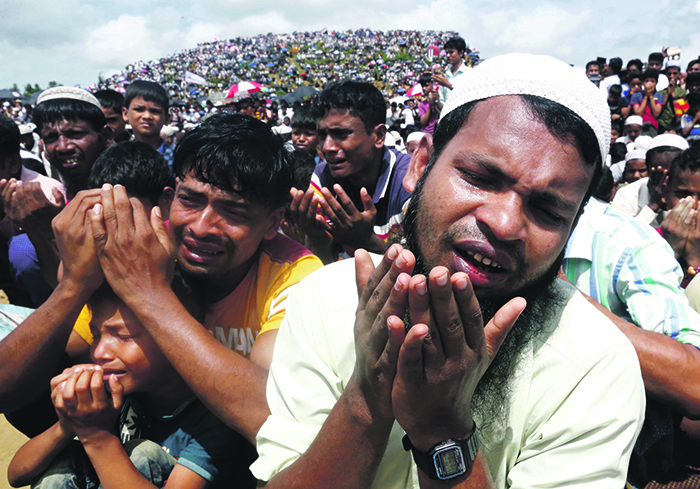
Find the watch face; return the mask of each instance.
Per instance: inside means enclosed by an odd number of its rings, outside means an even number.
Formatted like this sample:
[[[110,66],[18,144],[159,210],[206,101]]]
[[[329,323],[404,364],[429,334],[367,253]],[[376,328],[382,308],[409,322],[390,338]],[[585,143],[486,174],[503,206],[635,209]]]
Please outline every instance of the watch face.
[[[434,454],[434,460],[438,478],[443,479],[450,479],[454,477],[459,476],[465,473],[465,469],[462,451],[460,447],[456,446],[442,448]]]

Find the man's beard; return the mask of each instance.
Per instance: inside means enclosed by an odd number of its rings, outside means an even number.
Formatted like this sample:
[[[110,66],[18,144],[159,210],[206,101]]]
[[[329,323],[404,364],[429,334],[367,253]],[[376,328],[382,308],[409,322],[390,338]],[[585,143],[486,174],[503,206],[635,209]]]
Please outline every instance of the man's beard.
[[[478,385],[472,398],[471,409],[481,432],[485,434],[490,432],[496,434],[506,429],[510,405],[509,401],[514,389],[516,380],[515,374],[523,355],[534,342],[546,330],[552,319],[560,311],[565,299],[562,293],[554,286],[564,255],[564,249],[548,270],[540,277],[517,290],[500,297],[479,297],[479,291],[475,290],[481,309],[483,324],[487,324],[501,307],[514,297],[522,297],[526,299],[527,305],[508,334]],[[422,190],[419,185],[411,200],[404,222],[404,245],[417,257],[414,273],[428,276],[430,268],[421,252],[416,225]]]
[[[89,172],[85,173],[81,172],[67,172],[61,175],[62,179],[66,189],[66,192],[70,199],[71,199],[79,192],[88,188]]]

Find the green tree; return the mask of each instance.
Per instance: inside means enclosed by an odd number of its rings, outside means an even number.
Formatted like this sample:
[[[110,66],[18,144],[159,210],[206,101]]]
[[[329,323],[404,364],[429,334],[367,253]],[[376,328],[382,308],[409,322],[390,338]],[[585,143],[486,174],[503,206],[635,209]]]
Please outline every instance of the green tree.
[[[52,88],[54,87],[61,86],[55,81],[50,81],[48,84],[48,88]]]

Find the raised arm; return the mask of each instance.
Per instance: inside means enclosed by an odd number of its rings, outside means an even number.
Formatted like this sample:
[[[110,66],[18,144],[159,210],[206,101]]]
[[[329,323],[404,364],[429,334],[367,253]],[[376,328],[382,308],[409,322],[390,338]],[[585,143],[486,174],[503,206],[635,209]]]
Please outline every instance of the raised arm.
[[[129,199],[123,186],[106,186],[102,191],[102,202],[91,215],[94,237],[103,271],[112,288],[133,311],[189,386],[208,408],[228,425],[253,442],[257,432],[269,413],[265,396],[266,371],[218,342],[184,307],[171,288],[174,264],[172,247],[159,208],[155,207],[149,219],[138,199]]]
[[[60,369],[72,328],[82,308],[92,293],[102,282],[103,276],[96,258],[92,235],[86,216],[89,209],[100,200],[99,190],[81,192],[75,198],[55,220],[53,224],[59,249],[64,260],[64,271],[63,278],[48,300],[0,343],[0,411],[7,412],[18,409],[36,397],[48,385],[49,381]]]

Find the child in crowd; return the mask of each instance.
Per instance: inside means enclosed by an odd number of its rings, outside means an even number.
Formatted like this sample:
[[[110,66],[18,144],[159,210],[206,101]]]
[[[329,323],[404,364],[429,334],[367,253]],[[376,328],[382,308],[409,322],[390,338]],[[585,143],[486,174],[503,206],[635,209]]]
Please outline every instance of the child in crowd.
[[[46,431],[30,440],[17,452],[8,469],[9,482],[16,488],[33,482],[35,488],[93,487],[101,483],[103,487],[120,488],[144,487],[147,481],[158,487],[203,488],[220,479],[222,483],[254,487],[254,480],[241,476],[255,457],[252,445],[247,453],[236,453],[236,447],[246,445],[235,440],[241,437],[213,415],[192,392],[132,312],[105,283],[93,295],[88,304],[92,312],[90,327],[94,340],[90,349],[92,363],[73,366],[51,380],[52,400],[60,420]]]
[[[310,154],[315,160],[317,165],[320,161],[318,146],[319,142],[317,128],[317,118],[312,106],[302,106],[295,110],[291,123],[292,133],[291,138],[295,150],[301,150]]]
[[[680,125],[682,134],[686,139],[691,140],[700,139],[700,93],[696,92],[688,94],[687,98],[689,106],[687,113],[682,116]]]
[[[174,147],[162,138],[160,134],[163,126],[169,123],[170,115],[168,111],[169,105],[168,93],[158,83],[141,80],[137,80],[128,85],[126,92],[124,106],[122,112],[124,120],[131,126],[134,138],[138,141],[148,144],[162,154],[170,168],[172,168]]]

